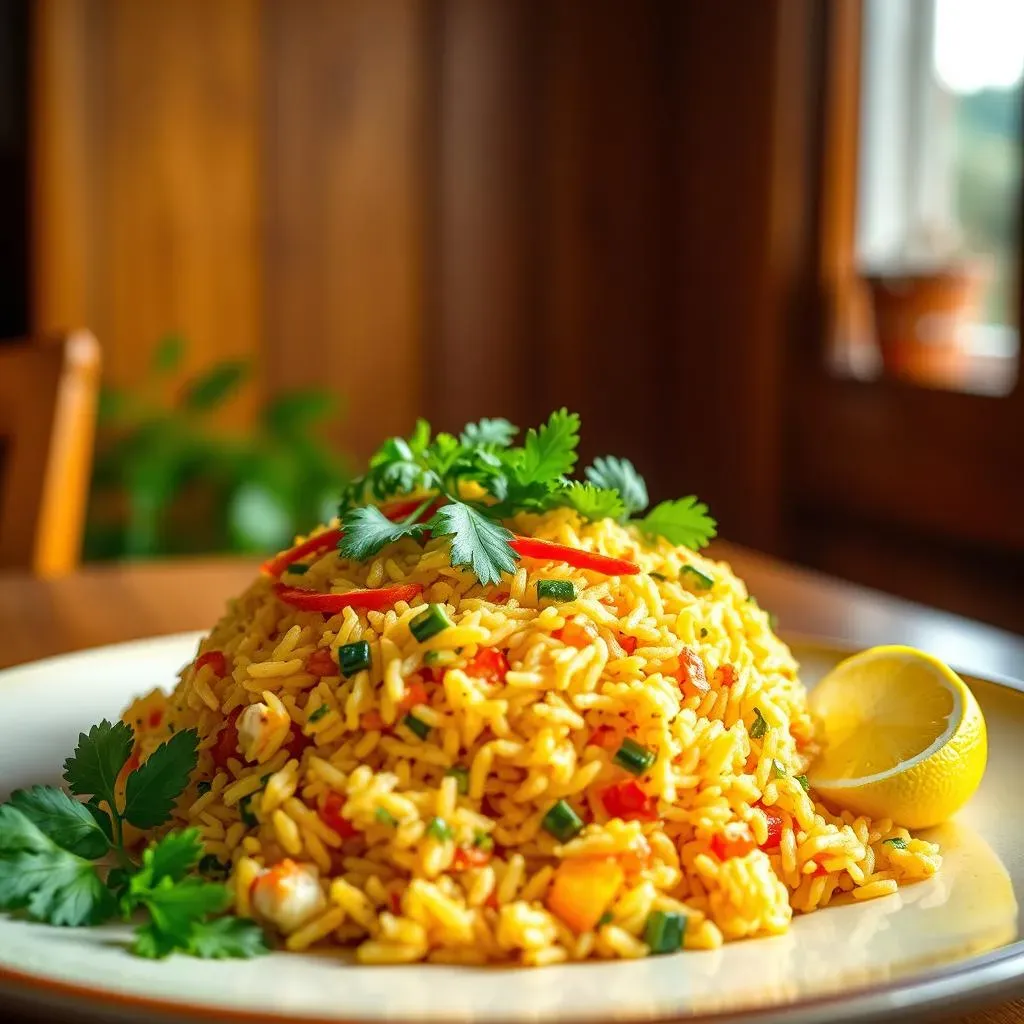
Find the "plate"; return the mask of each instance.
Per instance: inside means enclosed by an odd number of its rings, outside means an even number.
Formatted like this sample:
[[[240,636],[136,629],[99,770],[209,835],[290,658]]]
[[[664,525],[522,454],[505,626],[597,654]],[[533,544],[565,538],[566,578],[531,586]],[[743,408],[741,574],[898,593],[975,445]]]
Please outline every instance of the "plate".
[[[969,680],[989,725],[990,763],[981,790],[954,821],[931,833],[946,857],[940,874],[886,898],[797,917],[788,935],[728,944],[720,949],[633,961],[576,964],[541,968],[359,967],[337,954],[276,954],[251,961],[205,962],[177,956],[157,963],[129,956],[123,949],[131,928],[59,929],[0,916],[0,994],[40,1012],[149,1019],[155,1011],[180,1021],[242,1017],[274,1021],[470,1021],[491,1024],[593,1021],[664,1021],[681,1018],[774,1021],[882,1019],[989,1000],[1024,988],[1024,841],[1019,834],[1021,739],[1024,735],[1024,693],[1018,684]],[[177,670],[193,656],[199,634],[185,634],[88,651],[0,672],[0,798],[21,785],[59,782],[62,760],[73,749],[79,731],[104,717],[113,718],[130,697],[157,684],[170,685]],[[798,640],[792,644],[809,686],[845,654],[838,646]]]

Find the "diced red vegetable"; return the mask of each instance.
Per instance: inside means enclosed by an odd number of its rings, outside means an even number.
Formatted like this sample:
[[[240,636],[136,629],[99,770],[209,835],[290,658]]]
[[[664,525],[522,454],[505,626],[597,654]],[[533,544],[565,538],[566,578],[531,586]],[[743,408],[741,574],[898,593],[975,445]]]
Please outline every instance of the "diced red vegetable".
[[[300,760],[305,749],[312,744],[313,740],[297,729],[293,729],[289,734],[288,738],[282,745],[284,749],[288,751],[290,757]]]
[[[601,792],[600,797],[605,810],[611,817],[626,820],[652,820],[656,818],[654,799],[644,792],[635,779],[629,779],[608,787]]]
[[[237,708],[230,712],[218,735],[216,740],[210,751],[214,764],[220,769],[226,768],[228,759],[239,756],[238,745],[239,738],[236,724],[242,708]]]
[[[226,659],[223,653],[218,650],[212,650],[204,653],[197,658],[194,665],[195,673],[204,667],[209,665],[216,676],[223,677],[227,674],[227,668]]]
[[[744,856],[751,852],[757,846],[750,834],[728,836],[721,834],[717,834],[711,838],[710,847],[711,851],[718,859],[723,861]]]
[[[401,897],[399,893],[395,891],[391,891],[389,894],[389,903],[391,911],[394,915],[401,915]]]
[[[638,574],[640,570],[638,565],[629,561],[536,538],[516,537],[509,544],[522,557],[545,561],[563,562],[578,568],[613,576]]]
[[[477,847],[460,847],[455,850],[452,863],[453,870],[462,871],[471,868],[478,868],[487,865],[492,857],[490,852]]]
[[[696,695],[701,696],[708,692],[709,687],[703,662],[698,654],[690,648],[684,647],[679,656],[680,665],[675,674],[684,696],[688,697]]]
[[[339,669],[329,649],[323,648],[317,648],[307,659],[305,667],[306,672],[317,677],[335,676],[339,674]]]
[[[422,592],[423,587],[419,584],[406,584],[373,589],[354,590],[342,594],[322,593],[291,587],[278,582],[274,587],[275,592],[279,599],[300,610],[334,614],[348,607],[378,610],[389,608],[399,601],[410,601]]]
[[[633,654],[637,648],[638,642],[637,638],[623,634],[618,634],[618,642],[623,649],[627,656]]]
[[[736,684],[737,678],[736,671],[733,665],[729,664],[722,664],[716,671],[716,677],[719,687],[730,687]]]
[[[578,649],[584,649],[592,645],[597,637],[596,629],[588,623],[584,625],[570,619],[565,626],[552,632],[552,637],[570,646],[574,646]]]
[[[374,731],[386,731],[389,729],[379,712],[374,710],[363,714],[360,719],[360,725],[363,730],[367,732]]]
[[[356,835],[358,831],[351,821],[342,815],[342,811],[345,805],[345,798],[333,791],[329,791],[318,809],[318,814],[324,824],[335,832],[343,839]]]
[[[149,728],[154,729],[158,727],[162,721],[163,715],[162,709],[156,708],[149,714],[148,723]]]
[[[336,547],[344,532],[339,528],[334,528],[318,533],[292,548],[277,555],[263,563],[260,570],[271,577],[277,578],[286,570],[288,566],[309,554],[318,552]]]
[[[767,838],[761,848],[766,851],[772,851],[778,849],[780,844],[784,821],[781,815],[773,809],[760,805],[767,819]]]
[[[407,712],[417,705],[428,704],[429,696],[421,678],[417,675],[412,675],[406,681],[406,692],[398,706],[400,711]]]
[[[587,746],[596,746],[605,750],[617,750],[619,745],[618,731],[610,725],[602,725],[597,727],[587,741]]]
[[[501,651],[494,648],[483,648],[468,663],[465,670],[467,675],[482,679],[494,685],[500,685],[504,683],[506,675],[509,669],[509,665],[506,655]]]

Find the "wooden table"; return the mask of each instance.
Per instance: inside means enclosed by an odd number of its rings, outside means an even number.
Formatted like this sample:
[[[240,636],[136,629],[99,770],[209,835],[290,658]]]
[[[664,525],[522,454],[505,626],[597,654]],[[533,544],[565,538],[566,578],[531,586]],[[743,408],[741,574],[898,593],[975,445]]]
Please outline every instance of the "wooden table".
[[[187,630],[208,628],[220,613],[226,598],[244,589],[258,568],[254,560],[211,559],[91,568],[57,580],[41,581],[18,575],[0,575],[0,667],[86,647]],[[730,562],[760,603],[778,616],[782,633],[843,640],[861,647],[896,641],[927,649],[963,671],[989,677],[1019,677],[1024,671],[1024,638],[776,562],[764,556],[720,542],[713,554]],[[1024,999],[958,1019],[964,1024],[1012,1024],[1024,1021]]]

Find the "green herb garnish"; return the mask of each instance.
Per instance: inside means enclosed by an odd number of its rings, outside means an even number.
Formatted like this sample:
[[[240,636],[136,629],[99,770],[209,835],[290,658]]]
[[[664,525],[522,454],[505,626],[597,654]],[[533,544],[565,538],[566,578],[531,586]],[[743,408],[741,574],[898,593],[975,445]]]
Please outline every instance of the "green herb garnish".
[[[649,917],[645,927],[644,940],[649,947],[652,955],[657,955],[675,952],[681,948],[686,929],[687,919],[683,914],[677,912],[653,911]]]
[[[895,849],[906,850],[908,845],[906,841],[900,837],[895,837],[881,841],[883,845],[889,845]]]
[[[230,900],[226,887],[203,876],[226,877],[228,869],[213,857],[204,857],[196,828],[170,832],[144,850],[140,861],[135,861],[123,841],[124,823],[148,830],[166,823],[197,762],[197,735],[192,729],[176,733],[126,776],[124,800],[115,797],[115,783],[128,762],[135,739],[127,724],[104,721],[80,736],[74,755],[65,762],[64,777],[73,795],[47,785],[16,791],[0,809],[0,909],[24,912],[31,919],[64,926],[96,925],[117,916],[143,912],[148,919],[136,929],[132,952],[145,957],[161,957],[177,951],[200,957],[251,956],[268,951],[261,930],[254,922],[235,918],[210,919],[227,908]]]
[[[447,841],[453,837],[453,832],[451,828],[443,818],[437,817],[433,817],[428,823],[426,829],[426,834],[439,842]]]
[[[303,575],[309,571],[311,565],[304,563],[292,563],[287,567],[285,571],[290,574]]]
[[[469,773],[468,769],[460,765],[454,765],[445,772],[445,776],[451,777],[455,778],[457,791],[460,795],[466,795],[469,791]]]
[[[540,428],[527,430],[520,447],[513,444],[519,429],[503,419],[487,419],[467,425],[458,437],[443,432],[433,436],[429,424],[420,420],[409,438],[391,438],[372,456],[368,471],[348,484],[339,509],[344,535],[338,545],[343,557],[365,561],[387,545],[407,537],[420,541],[427,535],[451,538],[451,565],[470,569],[483,585],[499,583],[502,574],[514,573],[519,556],[509,544],[515,538],[501,522],[522,511],[540,512],[557,507],[571,507],[586,520],[612,518],[622,522],[632,521],[648,538],[665,537],[673,543],[700,548],[715,535],[716,523],[694,496],[661,503],[640,519],[649,502],[646,484],[629,461],[606,455],[584,470],[585,482],[568,479],[576,467],[580,422],[578,416],[563,409],[554,412]],[[424,500],[402,520],[392,522],[376,504],[404,495],[416,495]],[[484,493],[478,501],[463,497],[466,484],[477,485]],[[423,520],[434,509],[429,522]]]
[[[307,718],[307,723],[314,724],[319,721],[329,713],[330,709],[329,705],[325,704],[321,704],[310,713]]]
[[[438,604],[429,604],[424,610],[412,618],[409,622],[409,629],[413,636],[418,642],[422,643],[449,628],[454,626],[443,606]]]
[[[606,911],[599,918],[596,926],[598,928],[611,923],[614,921],[614,916],[611,911]]]
[[[795,778],[798,783],[805,792],[810,792],[810,786],[808,778],[806,774],[796,775]]]
[[[386,809],[382,807],[378,807],[375,811],[375,819],[379,824],[390,827],[395,827],[398,823],[396,818]]]
[[[764,718],[759,708],[754,707],[754,712],[755,718],[749,729],[749,734],[751,738],[760,739],[764,737],[768,727],[768,723]]]
[[[690,577],[694,584],[699,589],[709,589],[713,587],[715,582],[714,577],[704,572],[695,566],[687,564],[682,567],[680,571],[680,578]]]
[[[207,780],[200,780],[196,785],[196,789],[197,795],[201,796],[211,791],[212,787],[212,783]]]
[[[429,725],[410,713],[403,718],[402,723],[421,740],[426,740],[431,730]]]
[[[542,579],[537,582],[536,586],[538,599],[564,603],[575,600],[577,596],[575,584],[570,580]]]
[[[473,846],[486,852],[491,852],[494,848],[494,841],[492,836],[488,833],[478,830],[474,833]]]

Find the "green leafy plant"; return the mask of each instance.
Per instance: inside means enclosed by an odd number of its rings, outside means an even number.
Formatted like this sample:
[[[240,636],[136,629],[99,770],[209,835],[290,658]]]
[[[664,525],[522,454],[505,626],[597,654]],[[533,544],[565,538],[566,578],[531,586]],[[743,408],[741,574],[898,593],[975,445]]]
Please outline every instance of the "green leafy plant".
[[[323,428],[339,415],[337,395],[325,390],[309,389],[284,392],[270,399],[258,411],[254,426],[243,434],[226,432],[215,425],[214,414],[241,393],[250,378],[250,365],[240,360],[222,361],[185,380],[170,400],[160,400],[173,376],[180,373],[186,349],[181,337],[167,336],[154,348],[148,378],[136,388],[105,388],[101,394],[98,437],[85,542],[85,558],[98,559],[228,551],[262,552],[287,546],[297,532],[333,514],[337,496],[349,478],[346,461],[322,437]]]

